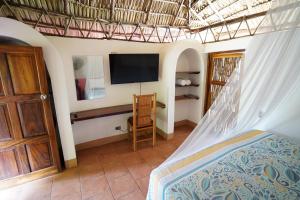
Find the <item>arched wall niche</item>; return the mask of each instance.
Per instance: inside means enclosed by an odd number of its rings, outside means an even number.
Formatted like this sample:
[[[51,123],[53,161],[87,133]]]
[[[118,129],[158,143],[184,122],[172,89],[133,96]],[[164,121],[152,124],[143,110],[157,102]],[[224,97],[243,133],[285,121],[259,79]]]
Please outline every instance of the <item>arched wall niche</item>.
[[[27,25],[12,19],[0,17],[0,27],[5,27],[0,29],[0,36],[4,37],[11,38],[21,41],[28,44],[32,46],[37,46],[42,47],[45,61],[50,77],[52,83],[52,87],[54,100],[55,105],[58,124],[62,146],[63,150],[64,160],[71,160],[77,157],[76,155],[74,142],[69,114],[70,114],[66,85],[65,75],[64,68],[61,58],[58,52],[54,46],[41,34]]]
[[[199,87],[175,87],[175,95],[177,96],[191,94],[200,97],[201,93],[200,81],[201,79],[201,74],[195,74],[179,73],[177,72],[201,71],[200,67],[201,65],[201,61],[199,53],[195,49],[189,48],[181,53],[178,58],[176,68],[176,79],[191,80],[191,82],[195,84],[199,84]],[[176,122],[184,120],[188,120],[197,123],[202,115],[201,103],[200,99],[198,100],[192,99],[187,100],[175,101],[174,118],[174,122]]]
[[[162,101],[166,102],[167,108],[164,114],[167,123],[165,129],[168,134],[172,134],[174,131],[174,125],[175,119],[174,115],[175,109],[175,87],[176,73],[178,60],[181,55],[185,57],[187,53],[192,52],[192,55],[197,59],[197,67],[200,72],[199,77],[199,84],[200,84],[199,88],[200,92],[199,95],[200,99],[198,100],[199,104],[199,108],[194,109],[199,110],[198,117],[194,119],[197,123],[201,119],[203,112],[203,107],[204,103],[206,74],[207,55],[204,51],[204,46],[199,42],[195,40],[185,40],[183,41],[179,41],[175,43],[172,43],[166,46],[162,52],[163,61],[162,66],[162,76],[163,82],[162,86],[164,87],[160,92],[164,93]]]

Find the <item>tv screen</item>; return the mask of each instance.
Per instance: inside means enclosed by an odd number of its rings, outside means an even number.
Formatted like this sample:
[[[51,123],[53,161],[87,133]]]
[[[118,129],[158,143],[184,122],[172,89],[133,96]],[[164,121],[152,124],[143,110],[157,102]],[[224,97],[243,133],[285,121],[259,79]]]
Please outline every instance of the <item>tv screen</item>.
[[[133,83],[138,82],[147,82],[158,81],[159,61],[159,54],[110,54],[109,56],[110,68],[111,84]]]

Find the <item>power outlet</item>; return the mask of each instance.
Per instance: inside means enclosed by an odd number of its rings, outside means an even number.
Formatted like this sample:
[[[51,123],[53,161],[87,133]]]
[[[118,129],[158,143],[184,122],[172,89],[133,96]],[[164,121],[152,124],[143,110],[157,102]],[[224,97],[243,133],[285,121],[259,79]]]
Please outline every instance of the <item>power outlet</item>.
[[[116,125],[115,130],[121,130],[121,126],[117,126]]]

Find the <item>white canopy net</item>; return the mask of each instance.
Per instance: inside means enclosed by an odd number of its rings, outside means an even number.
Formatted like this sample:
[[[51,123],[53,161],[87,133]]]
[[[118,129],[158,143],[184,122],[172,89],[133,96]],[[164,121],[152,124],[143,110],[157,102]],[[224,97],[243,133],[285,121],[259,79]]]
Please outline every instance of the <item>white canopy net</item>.
[[[298,29],[300,24],[300,0],[276,0],[272,2],[272,8],[267,14],[264,21],[261,25],[259,32],[264,34],[255,36],[252,40],[246,51],[245,62],[236,67],[226,84],[215,100],[211,107],[190,135],[184,142],[159,168],[164,168],[171,164],[210,146],[253,129],[256,125],[269,115],[287,98],[292,94],[296,86],[300,80],[300,30]]]

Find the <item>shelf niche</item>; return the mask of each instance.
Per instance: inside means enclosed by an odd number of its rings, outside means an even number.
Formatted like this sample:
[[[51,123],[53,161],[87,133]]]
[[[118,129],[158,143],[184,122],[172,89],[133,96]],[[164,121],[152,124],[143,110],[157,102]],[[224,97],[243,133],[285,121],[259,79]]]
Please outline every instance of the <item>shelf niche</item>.
[[[201,59],[199,54],[196,50],[192,49],[185,49],[179,56],[177,61],[175,79],[175,94],[174,98],[175,100],[174,119],[175,123],[181,121],[188,120],[197,123],[198,121],[199,115],[201,115],[201,107],[200,94],[201,90],[200,83],[201,78],[200,77],[201,73],[200,69],[201,65]],[[192,83],[189,85],[183,85],[176,84],[176,79],[179,78],[186,80],[191,80]]]
[[[186,95],[181,95],[175,96],[175,101],[186,100],[195,99],[193,100],[197,100],[200,98],[198,96],[191,94],[184,94]]]

